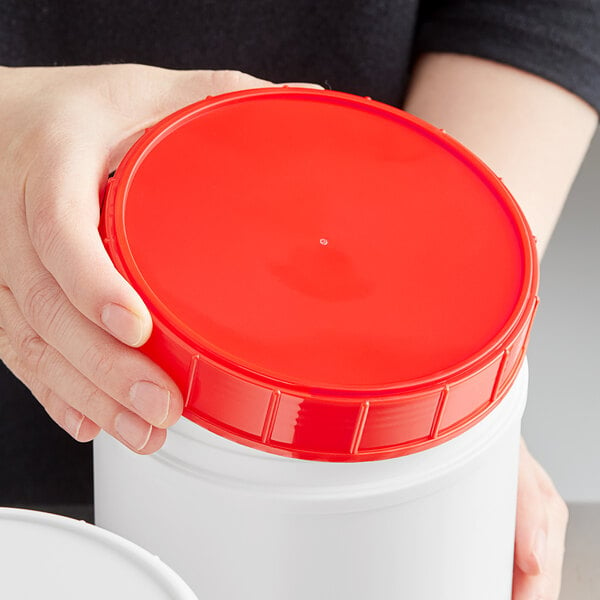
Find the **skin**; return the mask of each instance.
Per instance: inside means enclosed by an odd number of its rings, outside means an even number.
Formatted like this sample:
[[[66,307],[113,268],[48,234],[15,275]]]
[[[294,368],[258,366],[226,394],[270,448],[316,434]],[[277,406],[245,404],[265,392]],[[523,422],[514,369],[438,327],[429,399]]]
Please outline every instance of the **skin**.
[[[168,375],[135,349],[149,338],[152,323],[144,303],[113,267],[98,236],[99,194],[106,177],[145,128],[183,106],[208,95],[275,84],[233,71],[174,71],[139,65],[109,65],[92,67],[0,69],[0,331],[0,358],[31,390],[53,419],[78,441],[91,441],[102,428],[138,454],[149,454],[163,446],[167,428],[181,416],[182,395]],[[430,55],[423,58],[416,71],[406,108],[445,128],[501,172],[517,198],[540,198],[526,210],[543,245],[542,223],[549,235],[565,195],[585,151],[585,141],[574,140],[572,152],[567,152],[562,141],[556,152],[566,152],[571,165],[566,176],[555,182],[563,191],[547,210],[541,201],[552,186],[541,187],[543,177],[503,167],[504,151],[515,152],[515,137],[506,134],[494,118],[508,118],[513,112],[498,104],[495,112],[488,107],[490,99],[480,88],[480,69],[455,57]],[[537,597],[554,600],[559,586],[567,511],[548,477],[523,446],[520,469],[514,600]],[[538,105],[557,100],[564,122],[579,115],[566,109],[580,102],[571,95],[561,104],[557,99],[567,93],[554,86],[552,94],[539,92]],[[481,97],[460,94],[445,71],[449,64]],[[547,547],[532,553],[534,535],[541,530],[546,532]],[[493,82],[499,66],[483,61]],[[514,131],[524,124],[516,101]],[[588,106],[585,111],[586,133],[593,122]],[[430,96],[441,93],[449,108]],[[533,138],[529,140],[537,152],[543,144]],[[486,120],[473,124],[473,113]],[[501,85],[515,82],[498,77]],[[470,110],[459,104],[470,101]]]
[[[563,88],[536,76],[502,64],[470,56],[431,52],[420,57],[413,74],[405,106],[406,110],[445,130],[484,160],[502,179],[522,208],[537,239],[539,256],[543,254],[598,123],[597,112],[584,101]],[[568,511],[546,472],[535,460],[522,441],[519,477],[513,594],[513,600],[557,600],[559,595]]]
[[[166,373],[135,349],[148,340],[152,325],[150,314],[139,297],[114,268],[102,246],[98,231],[100,189],[127,149],[147,127],[172,112],[203,97],[243,89],[276,85],[235,71],[175,71],[140,65],[112,65],[93,67],[46,68],[0,68],[0,191],[0,358],[27,385],[54,420],[78,441],[92,440],[102,428],[137,453],[148,454],[160,449],[166,437],[166,428],[176,422],[183,410],[182,394]]]

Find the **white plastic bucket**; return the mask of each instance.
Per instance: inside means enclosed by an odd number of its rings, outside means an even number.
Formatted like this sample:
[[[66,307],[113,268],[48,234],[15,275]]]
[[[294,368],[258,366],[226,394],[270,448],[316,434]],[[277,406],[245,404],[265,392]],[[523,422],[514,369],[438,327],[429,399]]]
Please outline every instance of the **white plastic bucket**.
[[[511,590],[520,423],[526,400],[527,376],[526,365],[502,402],[485,419],[455,439],[422,452],[398,458],[362,463],[334,463],[298,460],[269,454],[228,441],[182,418],[170,431],[165,447],[153,456],[137,456],[104,434],[95,443],[96,518],[98,523],[159,554],[186,579],[201,599],[230,600],[246,597],[267,600],[393,599],[428,600],[510,600]]]
[[[121,537],[85,522],[51,514],[21,509],[0,508],[0,597],[12,600],[72,600],[84,598],[88,600],[196,600],[196,596],[177,574],[168,567],[157,557]]]

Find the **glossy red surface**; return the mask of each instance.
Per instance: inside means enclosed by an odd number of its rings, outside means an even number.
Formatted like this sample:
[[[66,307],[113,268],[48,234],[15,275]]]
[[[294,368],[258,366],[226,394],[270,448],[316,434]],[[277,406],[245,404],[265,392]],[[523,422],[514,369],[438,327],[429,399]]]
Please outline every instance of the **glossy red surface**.
[[[410,452],[444,441],[483,417],[506,392],[520,365],[537,300],[537,263],[531,234],[518,207],[503,185],[480,161],[445,134],[404,112],[370,100],[328,91],[277,88],[234,93],[205,100],[176,113],[148,131],[127,154],[108,187],[101,226],[109,254],[148,304],[155,321],[154,334],[143,350],[170,373],[186,393],[186,416],[225,436],[268,451],[320,460],[368,460]]]

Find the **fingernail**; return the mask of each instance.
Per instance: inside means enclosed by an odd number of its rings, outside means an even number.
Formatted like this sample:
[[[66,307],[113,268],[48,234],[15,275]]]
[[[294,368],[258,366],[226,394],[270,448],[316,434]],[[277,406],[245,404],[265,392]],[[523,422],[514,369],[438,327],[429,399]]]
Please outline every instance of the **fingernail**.
[[[167,418],[169,412],[171,396],[170,391],[151,382],[147,381],[138,381],[132,385],[129,392],[130,400],[134,409],[145,419],[151,423],[160,426]]]
[[[149,441],[152,430],[152,426],[144,421],[139,417],[129,412],[120,412],[115,419],[115,429],[118,435],[130,446],[135,450],[139,451],[143,449]]]
[[[131,311],[117,304],[110,303],[103,307],[101,315],[102,322],[113,335],[125,343],[131,346],[139,346],[143,338],[143,326],[141,318]]]
[[[537,533],[534,540],[533,551],[533,556],[538,568],[539,572],[543,572],[546,558],[546,550],[547,538],[545,530],[541,529]]]
[[[65,427],[68,432],[73,438],[77,439],[85,416],[78,411],[68,406],[65,413]]]

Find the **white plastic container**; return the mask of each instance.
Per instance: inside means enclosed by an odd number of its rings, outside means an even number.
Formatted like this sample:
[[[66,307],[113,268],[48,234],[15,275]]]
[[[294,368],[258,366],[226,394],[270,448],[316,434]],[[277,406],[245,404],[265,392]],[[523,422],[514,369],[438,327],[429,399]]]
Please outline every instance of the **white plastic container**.
[[[51,514],[21,509],[0,508],[0,597],[7,600],[78,600],[82,598],[89,600],[197,600],[195,595],[180,577],[155,556],[119,536],[87,523]]]
[[[170,430],[165,448],[149,458],[135,455],[105,434],[95,442],[96,520],[156,553],[179,571],[201,599],[228,600],[243,598],[301,600],[399,600],[510,600],[511,591],[520,422],[526,399],[527,375],[525,368],[499,407],[487,418],[459,437],[421,453],[381,461],[346,464],[297,460],[261,452],[223,439],[183,419]]]
[[[510,600],[520,425],[526,395],[525,352],[535,310],[538,275],[534,241],[521,210],[501,182],[483,163],[443,132],[395,108],[339,92],[280,88],[244,91],[212,98],[182,109],[146,132],[132,147],[107,185],[100,228],[106,248],[120,272],[138,291],[153,315],[153,334],[141,350],[171,375],[184,395],[184,418],[170,430],[165,448],[152,457],[140,458],[103,436],[94,445],[97,522],[166,557],[203,598],[230,600],[246,597],[264,600],[359,600]]]

